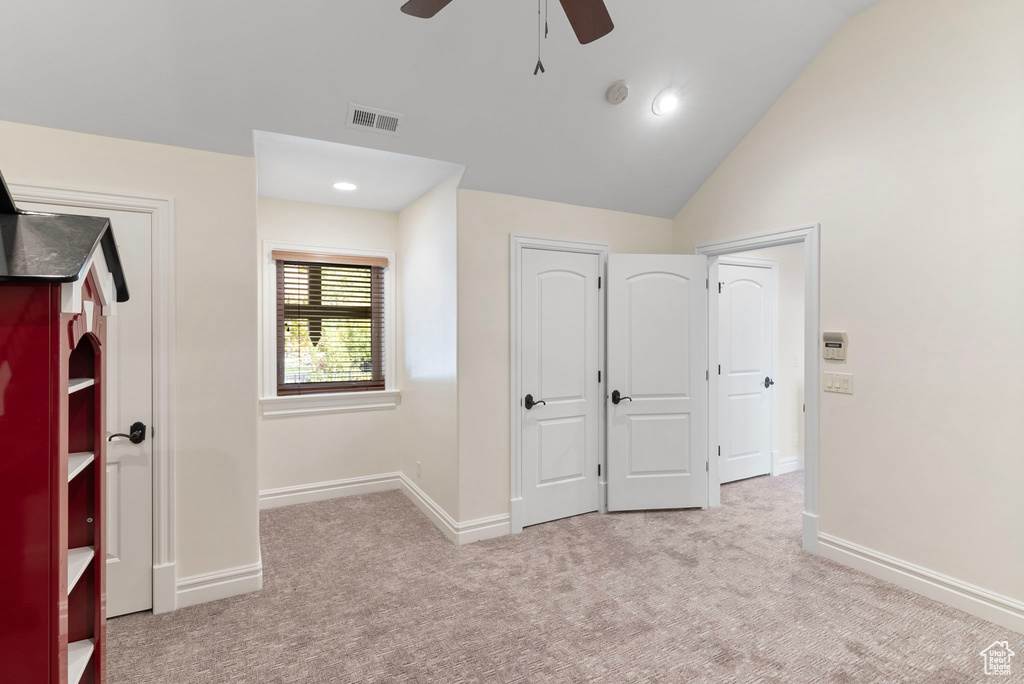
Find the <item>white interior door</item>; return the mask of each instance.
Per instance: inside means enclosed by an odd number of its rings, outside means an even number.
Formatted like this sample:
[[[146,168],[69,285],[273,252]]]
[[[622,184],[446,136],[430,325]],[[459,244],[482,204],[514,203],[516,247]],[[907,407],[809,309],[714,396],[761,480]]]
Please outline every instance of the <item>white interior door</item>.
[[[143,213],[18,202],[19,209],[107,217],[111,220],[130,293],[130,301],[117,305],[117,314],[108,320],[106,383],[107,434],[127,433],[131,424],[139,420],[147,425],[147,439],[138,445],[120,438],[107,443],[107,616],[152,609],[152,457],[148,426],[152,426],[152,397],[151,216]]]
[[[601,400],[598,381],[600,332],[599,278],[600,262],[598,255],[534,249],[524,249],[521,264],[521,400],[523,525],[530,525],[598,510],[599,502],[598,477]]]
[[[608,393],[608,509],[619,510],[700,507],[708,505],[708,453],[707,258],[703,256],[673,255],[612,255],[608,259],[608,378],[605,386]]]
[[[772,362],[774,351],[775,272],[770,268],[722,263],[719,267],[720,294],[719,299],[719,358],[721,362],[719,409],[719,425],[721,453],[719,457],[720,482],[724,483],[771,473],[772,425]]]

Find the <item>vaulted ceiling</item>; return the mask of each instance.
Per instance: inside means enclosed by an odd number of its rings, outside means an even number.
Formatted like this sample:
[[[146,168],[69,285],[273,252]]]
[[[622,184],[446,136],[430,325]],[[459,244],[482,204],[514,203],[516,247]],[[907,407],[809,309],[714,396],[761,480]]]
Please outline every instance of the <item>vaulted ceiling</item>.
[[[255,129],[402,153],[467,165],[463,187],[661,216],[673,216],[845,21],[875,0],[605,0],[617,27],[610,35],[584,47],[578,44],[556,0],[550,0],[550,35],[542,47],[546,74],[533,76],[538,41],[537,0],[455,0],[432,20],[415,19],[398,12],[403,0],[149,0],[102,0],[35,0],[10,4],[4,9],[5,37],[0,43],[0,119],[250,156]],[[401,136],[391,137],[345,127],[349,102],[406,114]],[[651,113],[652,97],[667,86],[681,90],[683,106],[671,116],[657,117]],[[614,107],[603,100],[607,86],[624,78],[631,89],[627,102]]]

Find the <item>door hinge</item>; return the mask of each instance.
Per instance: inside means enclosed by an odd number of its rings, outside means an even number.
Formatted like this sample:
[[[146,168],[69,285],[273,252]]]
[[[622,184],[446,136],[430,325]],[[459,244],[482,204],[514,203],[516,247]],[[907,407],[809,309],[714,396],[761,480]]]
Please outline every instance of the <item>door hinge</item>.
[[[600,384],[602,377],[602,372],[600,369],[598,372],[598,381]]]
[[[598,475],[600,478],[601,474],[601,464],[598,464]]]
[[[709,381],[709,371],[706,370],[706,381]]]
[[[722,287],[724,283],[720,282],[718,284],[718,291],[720,295],[722,292]]]
[[[599,275],[598,282],[598,288],[601,289],[602,287],[602,279]]]
[[[709,472],[709,462],[706,462],[706,472]]]
[[[709,280],[710,279],[706,278],[706,289],[709,289]]]
[[[718,449],[718,456],[721,456],[721,448],[719,444]]]
[[[718,375],[721,375],[721,366],[719,363],[718,368]]]

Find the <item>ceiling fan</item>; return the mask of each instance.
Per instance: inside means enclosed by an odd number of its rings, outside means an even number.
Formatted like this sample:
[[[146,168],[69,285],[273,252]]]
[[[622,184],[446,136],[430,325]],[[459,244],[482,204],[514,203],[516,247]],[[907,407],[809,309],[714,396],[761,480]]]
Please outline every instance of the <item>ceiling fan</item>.
[[[578,39],[581,44],[588,44],[610,33],[614,26],[603,0],[559,0]],[[402,13],[421,18],[432,18],[452,1],[450,0],[408,0],[401,8]]]

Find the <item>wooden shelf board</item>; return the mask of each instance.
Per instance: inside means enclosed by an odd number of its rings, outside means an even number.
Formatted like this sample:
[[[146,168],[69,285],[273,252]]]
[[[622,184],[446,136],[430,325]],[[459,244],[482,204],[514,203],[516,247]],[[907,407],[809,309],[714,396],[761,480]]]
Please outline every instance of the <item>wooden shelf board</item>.
[[[94,459],[94,452],[77,452],[75,453],[70,453],[68,457],[68,482],[70,482],[90,464]]]
[[[80,390],[94,385],[96,381],[92,378],[71,378],[69,381],[69,386],[68,390],[69,394],[76,392]]]
[[[69,594],[83,574],[92,560],[94,555],[94,549],[90,546],[77,548],[69,549],[68,556],[67,572],[68,572],[67,590]]]
[[[68,644],[68,684],[78,684],[80,681],[88,665],[94,649],[94,642],[91,638],[74,642]]]

